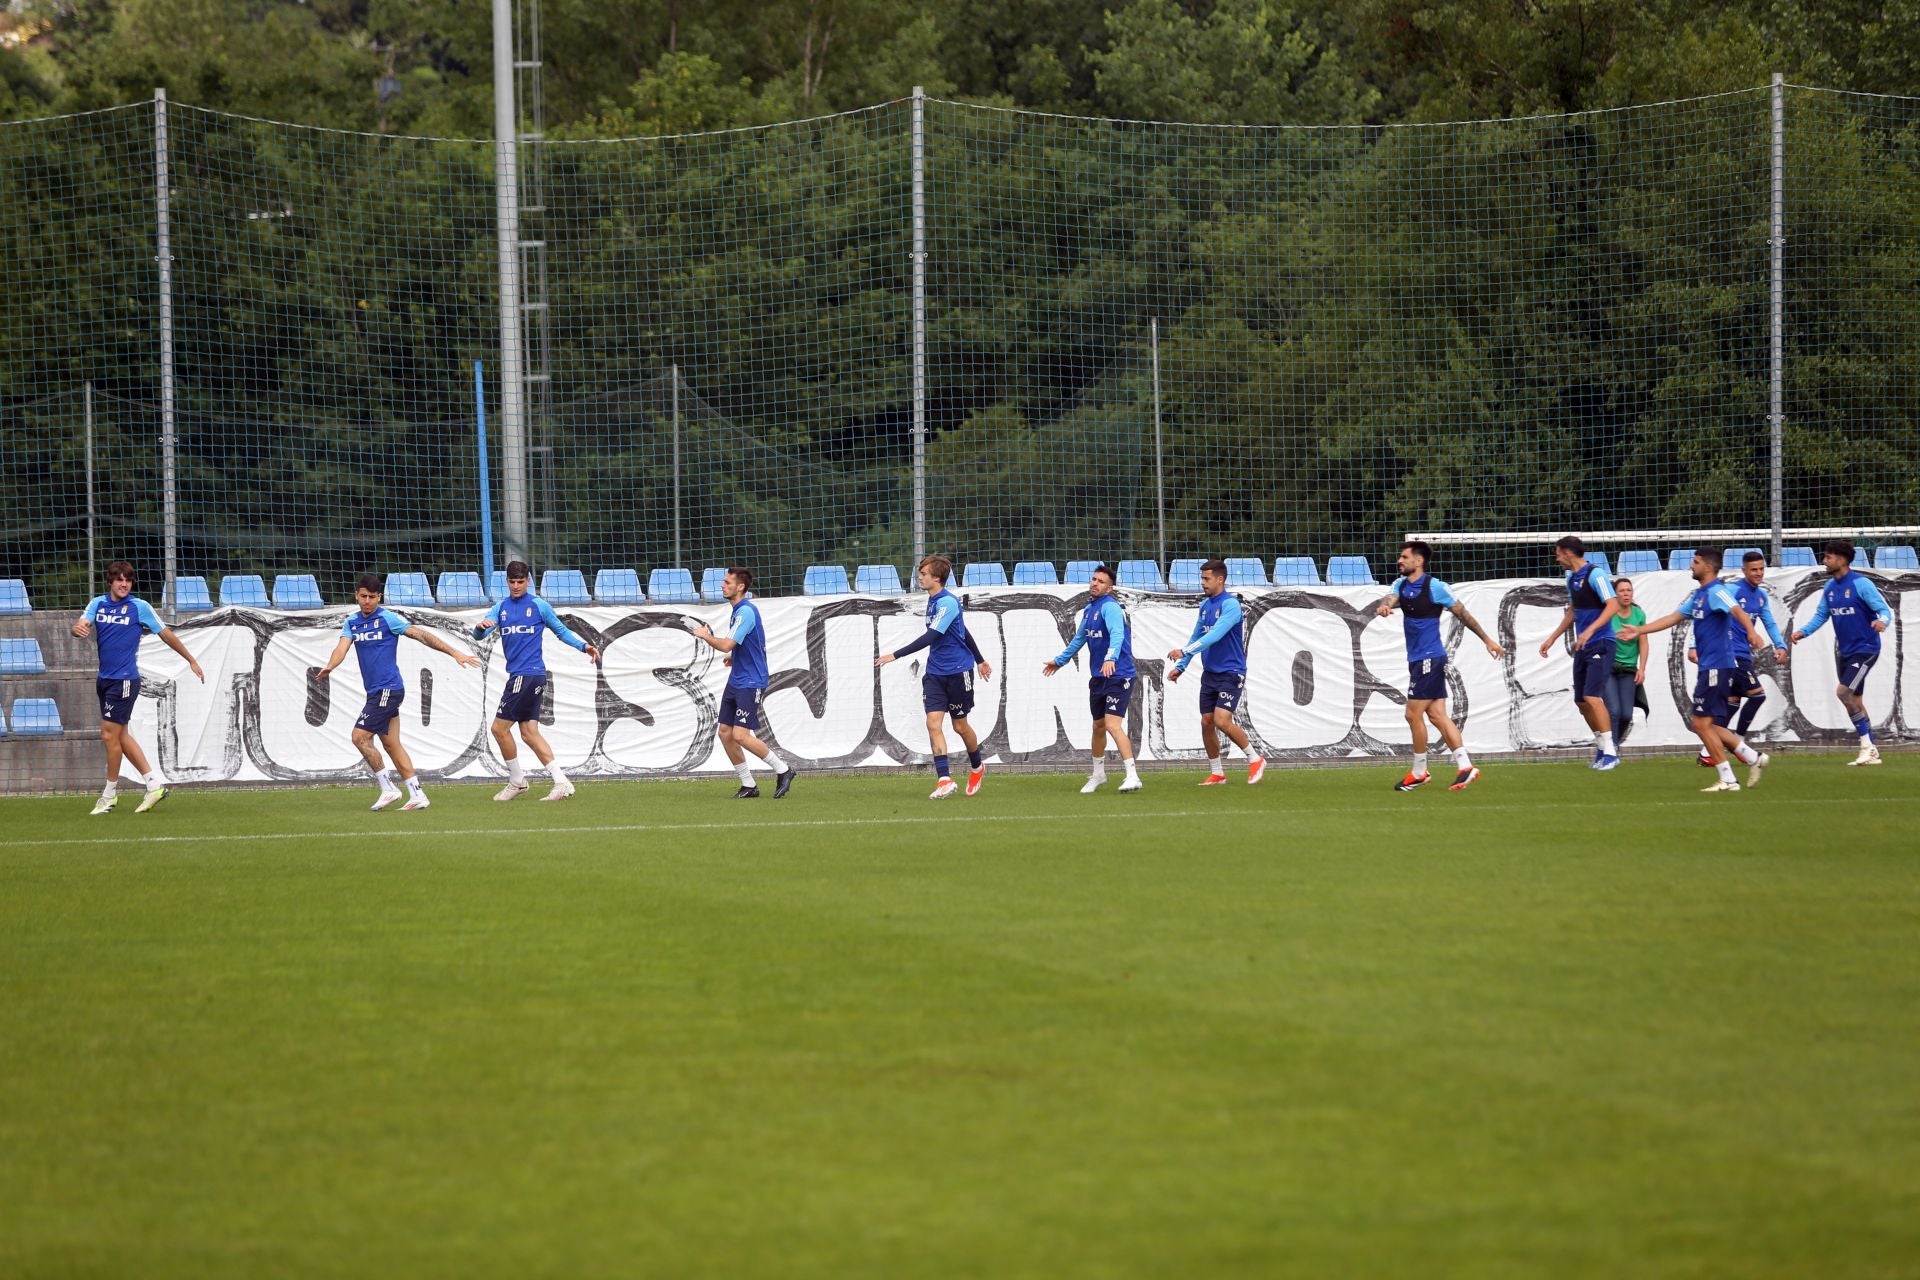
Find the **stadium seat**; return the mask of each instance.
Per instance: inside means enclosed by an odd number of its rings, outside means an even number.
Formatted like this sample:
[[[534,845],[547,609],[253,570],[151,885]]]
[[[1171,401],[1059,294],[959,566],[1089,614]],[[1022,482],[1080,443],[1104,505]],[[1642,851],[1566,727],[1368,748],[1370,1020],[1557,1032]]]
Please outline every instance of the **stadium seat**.
[[[1167,581],[1170,591],[1193,593],[1201,591],[1200,568],[1204,561],[1196,558],[1173,560],[1168,567]]]
[[[47,672],[39,641],[33,638],[0,638],[0,675],[38,675]]]
[[[1798,567],[1815,567],[1819,562],[1812,549],[1805,547],[1783,547],[1779,564],[1781,568]]]
[[[492,572],[489,578],[487,588],[487,594],[489,601],[496,602],[508,598],[509,592],[505,571],[501,568]]]
[[[1043,562],[1026,561],[1015,563],[1011,583],[1016,586],[1060,585],[1055,566],[1051,561]]]
[[[1852,569],[1863,570],[1870,567],[1870,559],[1868,551],[1862,546],[1856,546],[1851,565]]]
[[[637,605],[645,602],[637,571],[630,568],[613,568],[597,570],[592,592],[595,602],[604,605]],[[691,588],[690,573],[688,579]]]
[[[1272,581],[1275,586],[1294,586],[1321,585],[1321,578],[1315,561],[1310,556],[1277,557],[1274,565]]]
[[[220,585],[220,603],[222,607],[233,607],[268,608],[270,604],[263,578],[258,575],[229,575],[222,577]]]
[[[426,574],[419,572],[397,572],[386,575],[384,589],[384,604],[393,607],[426,608],[434,607],[436,602]],[[447,575],[442,574],[443,582]]]
[[[282,574],[275,577],[272,595],[275,609],[284,610],[307,610],[324,608],[325,604],[314,576],[310,574]]]
[[[1378,585],[1365,556],[1336,556],[1329,559],[1327,573],[1328,585]]]
[[[850,594],[852,590],[844,567],[839,565],[813,565],[806,568],[803,583],[803,594],[809,596]]]
[[[701,579],[700,595],[708,604],[723,601],[722,585],[728,569],[722,566],[704,568]]]
[[[1661,563],[1658,553],[1650,550],[1631,550],[1622,552],[1619,564],[1619,574],[1628,576],[1661,571]]]
[[[854,582],[855,592],[877,595],[898,595],[904,593],[900,577],[895,566],[891,564],[858,565]]]
[[[1873,567],[1877,569],[1898,570],[1911,570],[1920,569],[1920,557],[1913,546],[1899,545],[1887,546],[1883,545],[1875,550],[1873,562]]]
[[[1587,563],[1597,566],[1603,574],[1609,578],[1614,575],[1606,552],[1587,552],[1584,557]]]
[[[184,576],[176,578],[174,586],[174,610],[179,613],[203,613],[212,611],[213,605],[206,579],[200,576]]]
[[[1265,587],[1270,585],[1261,560],[1249,557],[1226,558],[1227,587]]]
[[[1738,571],[1743,563],[1746,554],[1753,551],[1765,552],[1764,548],[1744,547],[1730,547],[1723,550],[1723,570]]]
[[[974,562],[966,565],[963,570],[961,585],[964,589],[1003,586],[1009,585],[1004,566],[997,562]]]
[[[542,574],[539,595],[553,605],[584,606],[592,603],[583,574],[580,570],[562,569],[549,569]]]
[[[1064,585],[1083,585],[1090,582],[1092,575],[1100,566],[1100,560],[1075,560],[1068,563],[1064,580]]]
[[[1122,560],[1117,567],[1119,578],[1118,585],[1139,590],[1162,591],[1167,589],[1158,564],[1152,560]]]
[[[8,718],[12,735],[19,737],[58,737],[63,731],[56,700],[51,698],[21,698],[14,701]]]
[[[1668,571],[1679,572],[1690,572],[1694,551],[1690,548],[1684,549],[1674,549],[1670,551],[1667,564]]]
[[[24,580],[15,578],[0,580],[0,616],[19,616],[28,615],[33,612]]]
[[[484,608],[491,602],[483,588],[479,573],[470,571],[442,572],[438,578],[435,593],[442,608],[451,609]]]
[[[669,567],[650,570],[647,597],[656,603],[694,604],[700,601],[691,571],[685,568]]]

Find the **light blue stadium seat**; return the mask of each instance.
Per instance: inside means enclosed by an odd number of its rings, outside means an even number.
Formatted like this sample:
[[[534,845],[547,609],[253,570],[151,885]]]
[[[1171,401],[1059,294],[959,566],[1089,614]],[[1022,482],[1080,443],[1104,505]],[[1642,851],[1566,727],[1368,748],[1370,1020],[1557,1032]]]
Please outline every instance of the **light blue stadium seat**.
[[[1681,572],[1690,572],[1694,551],[1690,548],[1682,549],[1676,548],[1669,552],[1667,564],[1668,571]]]
[[[510,594],[504,569],[495,569],[491,574],[488,581],[486,594],[491,602],[497,602],[506,599]]]
[[[1585,552],[1585,559],[1587,563],[1597,566],[1603,575],[1610,578],[1614,575],[1606,552]]]
[[[439,575],[434,593],[438,598],[440,607],[448,609],[482,608],[488,606],[491,602],[482,584],[480,574],[472,571],[449,571]]]
[[[421,572],[396,572],[386,575],[384,587],[384,603],[391,607],[422,608],[433,608],[436,602],[426,574]]]
[[[704,568],[701,579],[700,594],[705,601],[709,603],[724,601],[722,587],[728,569],[724,566]]]
[[[0,579],[0,616],[19,616],[28,615],[33,612],[24,580],[15,578],[13,579]]]
[[[1064,585],[1083,585],[1089,583],[1093,574],[1100,566],[1100,560],[1075,560],[1068,563],[1064,580]]]
[[[1658,553],[1650,550],[1630,550],[1622,552],[1619,565],[1619,574],[1627,576],[1660,571],[1661,565]]]
[[[39,641],[33,638],[0,638],[0,675],[37,675],[45,673],[46,667]]]
[[[562,569],[549,569],[542,574],[539,595],[553,605],[584,606],[593,603],[583,574],[580,570]]]
[[[309,574],[280,574],[275,577],[272,595],[274,607],[280,610],[303,610],[324,608],[325,604],[314,576]]]
[[[1745,555],[1752,551],[1759,551],[1765,555],[1764,549],[1748,547],[1729,547],[1723,551],[1723,570],[1732,571],[1739,571],[1744,561]]]
[[[884,595],[899,595],[904,593],[900,577],[896,568],[893,564],[858,565],[854,582],[855,591],[863,594]]]
[[[1327,579],[1328,585],[1378,585],[1365,556],[1336,556],[1328,560]]]
[[[1819,562],[1813,550],[1806,547],[1783,547],[1779,564],[1781,568],[1798,567],[1815,567]]]
[[[852,589],[843,565],[813,565],[806,568],[803,583],[803,594],[809,596],[850,594]]]
[[[1150,560],[1122,560],[1117,567],[1119,575],[1118,586],[1141,590],[1163,591],[1167,589],[1157,562]]]
[[[997,562],[974,562],[966,565],[962,572],[961,587],[969,589],[1009,585],[1004,566]]]
[[[1275,586],[1294,586],[1321,585],[1321,579],[1315,560],[1309,556],[1277,557],[1274,566],[1272,581]]]
[[[1870,567],[1870,559],[1868,551],[1862,546],[1856,546],[1851,564],[1852,569],[1863,570]]]
[[[650,570],[647,595],[654,603],[694,604],[700,601],[691,570],[672,566]]]
[[[1874,552],[1873,567],[1877,569],[1896,570],[1913,570],[1920,569],[1920,557],[1913,546],[1899,545],[1887,546],[1883,545]]]
[[[604,568],[597,571],[593,585],[593,599],[601,605],[637,605],[645,602],[637,571],[630,568]],[[691,586],[691,578],[689,573],[689,590]]]
[[[8,718],[12,735],[19,737],[57,737],[63,733],[57,702],[51,698],[19,698],[14,701]]]
[[[1170,590],[1178,592],[1195,593],[1201,591],[1200,570],[1204,560],[1196,558],[1174,560],[1170,563],[1167,575],[1167,584]]]
[[[1029,561],[1015,563],[1011,583],[1016,586],[1060,585],[1053,562],[1034,562]]]
[[[220,602],[222,607],[269,608],[270,604],[263,578],[258,575],[227,575],[220,580]]]
[[[1244,557],[1226,559],[1228,587],[1265,587],[1271,584],[1265,574],[1263,562],[1256,558]]]
[[[206,579],[200,576],[186,576],[175,579],[174,609],[179,613],[203,613],[212,611],[213,605]]]

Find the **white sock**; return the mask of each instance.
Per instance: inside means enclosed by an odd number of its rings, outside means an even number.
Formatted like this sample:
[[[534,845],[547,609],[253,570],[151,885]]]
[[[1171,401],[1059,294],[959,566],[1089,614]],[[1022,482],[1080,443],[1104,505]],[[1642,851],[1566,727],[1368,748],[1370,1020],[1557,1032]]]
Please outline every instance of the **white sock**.
[[[736,774],[742,786],[750,787],[754,785],[752,770],[749,762],[744,760],[736,766]]]
[[[405,784],[410,795],[418,797],[424,794],[420,783],[417,776],[408,776],[405,780]]]
[[[1722,782],[1734,782],[1734,777],[1731,764],[1724,760],[1717,765],[1718,776]]]
[[[1758,753],[1745,743],[1741,742],[1734,749],[1735,756],[1743,763],[1751,765],[1756,761]]]
[[[1224,770],[1221,757],[1209,757],[1210,774],[1215,775],[1222,775]]]
[[[764,759],[767,764],[778,774],[787,772],[787,765],[778,753],[769,748],[768,752]]]
[[[1864,749],[1870,748],[1874,746],[1874,741],[1870,734],[1860,736],[1860,746]]]
[[[1419,752],[1413,755],[1413,764],[1411,772],[1415,776],[1420,776],[1428,773],[1427,753]]]
[[[112,797],[117,795],[117,780],[109,780],[104,785],[102,795],[104,797]]]
[[[519,786],[524,784],[524,768],[521,760],[517,755],[507,761],[508,778],[512,785]]]
[[[1597,745],[1603,754],[1611,755],[1616,754],[1616,746],[1611,731],[1598,733],[1596,740]]]
[[[148,790],[160,789],[162,783],[157,773],[150,772],[142,776],[143,783]]]
[[[390,768],[376,769],[376,778],[384,791],[391,791],[398,790],[394,771]]]
[[[1137,779],[1136,761],[1132,758],[1128,758],[1122,761],[1127,779]]]
[[[1092,757],[1090,776],[1098,778],[1105,778],[1106,772],[1104,754]]]
[[[1463,747],[1453,750],[1453,756],[1457,769],[1463,772],[1472,768],[1471,758],[1467,750]]]
[[[559,764],[555,761],[547,766],[551,778],[555,785],[566,785],[569,781]]]

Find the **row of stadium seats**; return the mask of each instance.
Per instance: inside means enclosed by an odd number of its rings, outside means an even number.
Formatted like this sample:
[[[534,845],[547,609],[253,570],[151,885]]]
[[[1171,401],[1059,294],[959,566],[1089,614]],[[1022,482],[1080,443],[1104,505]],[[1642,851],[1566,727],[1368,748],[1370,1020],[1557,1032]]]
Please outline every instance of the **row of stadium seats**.
[[[1225,560],[1229,587],[1316,585],[1377,585],[1368,561],[1363,556],[1336,556],[1329,560],[1324,581],[1312,557],[1282,557],[1276,560],[1270,577],[1262,560],[1248,557]],[[1051,562],[1019,562],[1010,573],[998,562],[971,562],[960,568],[958,585],[964,589],[996,587],[1079,585],[1089,580],[1100,562],[1091,560],[1069,561],[1063,576]],[[802,588],[807,596],[850,593],[899,594],[902,590],[899,575],[891,565],[860,565],[851,583],[841,566],[819,565],[808,567]],[[1151,560],[1121,560],[1115,567],[1120,587],[1151,591],[1199,592],[1201,558],[1174,560],[1163,578],[1158,563]]]
[[[10,712],[0,720],[0,737],[60,737],[64,731],[56,701],[51,698],[23,698],[14,699]]]
[[[1865,549],[1856,548],[1852,566],[1860,569],[1871,568],[1882,570],[1920,570],[1920,556],[1911,545],[1882,545],[1872,553],[1871,562]],[[1629,550],[1620,553],[1618,573],[1628,575],[1661,571],[1663,567],[1658,552],[1646,550]],[[1783,547],[1776,568],[1814,567],[1820,563],[1812,547]],[[1675,572],[1688,572],[1695,550],[1687,548],[1670,550],[1664,569]],[[1746,553],[1766,549],[1755,547],[1726,548],[1723,567],[1726,571],[1737,571]],[[1587,552],[1586,559],[1611,574],[1608,557],[1605,552]]]

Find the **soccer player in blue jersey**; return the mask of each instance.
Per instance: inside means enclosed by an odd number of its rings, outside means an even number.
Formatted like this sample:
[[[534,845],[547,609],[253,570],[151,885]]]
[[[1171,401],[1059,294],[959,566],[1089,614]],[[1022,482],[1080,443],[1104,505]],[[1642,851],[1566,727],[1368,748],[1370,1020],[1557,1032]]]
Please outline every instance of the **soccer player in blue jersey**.
[[[725,655],[730,677],[721,699],[717,732],[723,748],[741,783],[734,799],[759,798],[748,755],[762,759],[775,771],[775,799],[786,797],[795,778],[795,770],[757,736],[763,699],[769,680],[765,648],[765,631],[757,605],[751,598],[753,575],[749,568],[729,568],[722,582],[722,596],[731,606],[728,636],[718,636],[702,624],[692,634]]]
[[[1797,644],[1832,619],[1840,679],[1836,692],[1861,740],[1859,754],[1850,764],[1865,767],[1882,763],[1863,698],[1865,680],[1881,651],[1880,635],[1892,625],[1893,613],[1874,582],[1851,569],[1855,548],[1851,542],[1835,539],[1824,544],[1822,562],[1830,576],[1811,620],[1792,634],[1791,640]]]
[[[1406,708],[1414,755],[1413,766],[1394,789],[1411,792],[1431,780],[1427,765],[1427,724],[1430,720],[1453,756],[1458,774],[1448,790],[1462,791],[1480,776],[1448,711],[1446,678],[1447,652],[1440,633],[1440,615],[1449,612],[1483,643],[1492,658],[1504,657],[1505,649],[1492,640],[1445,583],[1427,572],[1431,549],[1424,541],[1412,540],[1403,543],[1398,556],[1399,575],[1377,607],[1378,617],[1389,617],[1397,606],[1402,612],[1410,679]]]
[[[991,668],[966,630],[963,602],[947,589],[953,567],[946,557],[928,556],[917,567],[917,581],[929,597],[926,608],[927,629],[921,636],[893,652],[876,656],[875,667],[881,667],[924,648],[930,650],[922,678],[923,704],[937,784],[929,799],[949,798],[957,790],[951,774],[942,718],[950,718],[968,753],[969,767],[966,795],[977,795],[983,781],[983,760],[975,732],[966,721],[974,702],[974,671],[983,679],[991,678]]]
[[[1691,724],[1718,773],[1718,781],[1702,790],[1709,792],[1736,792],[1741,789],[1733,774],[1728,754],[1749,765],[1748,787],[1756,785],[1771,759],[1746,745],[1728,726],[1732,708],[1731,695],[1737,672],[1732,636],[1736,628],[1745,631],[1753,648],[1765,645],[1751,618],[1738,602],[1731,587],[1718,581],[1724,553],[1716,547],[1696,550],[1690,566],[1697,588],[1678,610],[1641,626],[1622,626],[1620,636],[1628,641],[1673,627],[1684,620],[1691,620],[1693,642],[1698,654],[1698,671],[1691,709]]]
[[[1196,655],[1201,656],[1203,673],[1200,688],[1201,736],[1209,758],[1209,773],[1202,786],[1226,784],[1219,738],[1222,733],[1248,756],[1248,785],[1257,784],[1264,774],[1265,759],[1252,751],[1248,735],[1235,723],[1234,715],[1242,700],[1247,673],[1243,627],[1244,612],[1238,599],[1225,591],[1226,565],[1217,558],[1206,561],[1199,571],[1204,595],[1192,636],[1183,648],[1170,651],[1167,658],[1176,664],[1167,674],[1168,683],[1176,683]]]
[[[543,801],[560,801],[572,796],[576,789],[556,761],[538,723],[549,676],[544,662],[543,643],[547,630],[597,664],[600,651],[568,628],[545,600],[530,592],[530,567],[523,561],[513,560],[505,568],[509,597],[497,603],[473,630],[473,639],[481,642],[491,631],[501,636],[507,663],[507,683],[490,730],[509,772],[506,786],[494,796],[494,801],[509,802],[529,789],[512,735],[515,724],[539,763],[549,769],[553,785]]]
[[[1571,534],[1555,542],[1555,559],[1565,572],[1569,604],[1561,621],[1541,644],[1540,655],[1547,658],[1552,647],[1570,628],[1574,630],[1573,698],[1595,736],[1595,757],[1590,767],[1604,771],[1616,768],[1620,764],[1605,696],[1615,651],[1613,620],[1620,608],[1607,574],[1586,560],[1583,541]]]
[[[1094,794],[1107,780],[1104,760],[1106,741],[1111,736],[1127,775],[1118,790],[1131,793],[1143,788],[1125,726],[1136,670],[1132,655],[1131,633],[1123,610],[1112,594],[1117,573],[1104,563],[1092,573],[1089,586],[1089,600],[1074,636],[1059,656],[1043,665],[1043,674],[1050,677],[1085,646],[1089,656],[1089,699],[1092,716],[1091,748],[1092,772],[1081,793]]]
[[[1776,661],[1785,665],[1790,659],[1790,650],[1774,619],[1770,605],[1770,595],[1763,585],[1767,566],[1765,554],[1756,550],[1744,553],[1741,578],[1731,584],[1735,600],[1764,630],[1773,647]],[[1767,696],[1764,687],[1754,671],[1754,651],[1743,630],[1736,628],[1732,638],[1736,673],[1732,696],[1738,703],[1738,713],[1732,728],[1741,739],[1746,736]]]
[[[185,660],[196,678],[204,682],[203,670],[175,633],[165,625],[147,602],[131,594],[136,581],[132,564],[118,559],[107,567],[108,593],[90,601],[70,632],[79,639],[96,638],[98,656],[96,691],[101,709],[101,738],[106,754],[106,782],[102,793],[91,812],[92,817],[110,813],[117,803],[117,788],[123,758],[135,768],[145,785],[145,794],[135,813],[146,813],[170,794],[127,727],[142,685],[137,655],[142,632],[153,633]]]
[[[352,733],[352,741],[378,782],[381,790],[371,809],[379,812],[402,797],[395,783],[396,769],[408,793],[403,811],[425,810],[430,803],[416,776],[411,760],[401,742],[397,715],[406,695],[397,660],[398,640],[404,635],[450,656],[461,666],[479,668],[481,659],[457,650],[427,627],[415,627],[405,617],[383,607],[384,579],[379,574],[363,574],[358,580],[355,594],[359,612],[348,614],[330,660],[314,674],[324,681],[344,660],[349,648],[356,653],[367,697]],[[392,760],[393,768],[383,767],[380,749],[374,745],[376,737]]]

